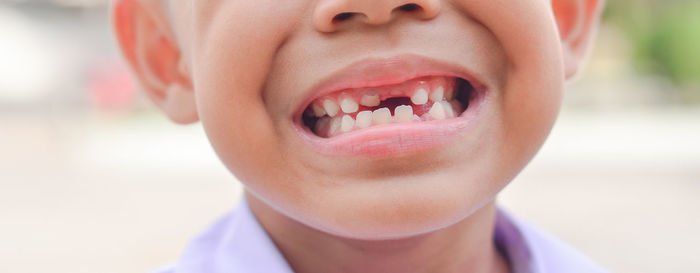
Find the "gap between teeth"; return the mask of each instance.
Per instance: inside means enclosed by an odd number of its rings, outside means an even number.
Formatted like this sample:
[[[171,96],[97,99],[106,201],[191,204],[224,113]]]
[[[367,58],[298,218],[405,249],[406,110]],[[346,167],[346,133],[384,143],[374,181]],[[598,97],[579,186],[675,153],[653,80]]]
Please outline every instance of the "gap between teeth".
[[[341,95],[338,102],[330,97],[324,98],[316,101],[311,104],[311,110],[309,114],[319,118],[326,116],[334,117],[340,113],[350,114],[358,112],[360,106],[369,107],[375,107],[381,104],[380,96],[376,94],[365,94],[360,98],[359,102],[348,95]],[[427,87],[420,87],[416,89],[410,97],[411,102],[415,105],[426,105],[429,101],[438,102],[446,100],[453,100],[454,88],[448,89],[447,94],[445,86],[439,86],[430,92],[429,92]]]
[[[328,137],[374,126],[395,123],[406,123],[453,118],[457,115],[456,111],[462,111],[462,105],[454,99],[455,86],[446,87],[440,84],[431,89],[424,81],[420,81],[410,98],[411,103],[417,106],[421,106],[432,102],[430,110],[421,116],[415,115],[413,105],[402,105],[395,107],[393,116],[390,109],[386,107],[373,110],[364,110],[360,111],[360,107],[378,107],[381,103],[380,95],[373,91],[369,91],[360,97],[359,101],[355,100],[352,96],[346,93],[342,93],[334,99],[331,95],[313,102],[307,114],[318,118],[314,130],[319,135]]]

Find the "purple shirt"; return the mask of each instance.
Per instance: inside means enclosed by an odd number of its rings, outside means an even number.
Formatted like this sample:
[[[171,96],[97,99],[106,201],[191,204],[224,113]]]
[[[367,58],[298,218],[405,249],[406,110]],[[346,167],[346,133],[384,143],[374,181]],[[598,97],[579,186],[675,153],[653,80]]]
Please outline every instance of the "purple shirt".
[[[293,273],[292,269],[250,210],[244,197],[237,209],[225,215],[196,237],[189,245],[180,259],[174,264],[153,272],[156,273]],[[609,272],[593,262],[569,246],[525,223],[517,219],[502,209],[499,209],[495,229],[495,241],[498,248],[507,257],[513,273],[606,273]]]

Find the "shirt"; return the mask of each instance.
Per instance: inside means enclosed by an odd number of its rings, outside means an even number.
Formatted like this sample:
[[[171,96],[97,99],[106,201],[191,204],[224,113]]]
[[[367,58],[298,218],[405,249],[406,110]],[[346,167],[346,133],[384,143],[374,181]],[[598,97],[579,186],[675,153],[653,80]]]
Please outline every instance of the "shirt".
[[[220,218],[192,240],[177,263],[155,270],[153,273],[293,273],[292,269],[278,249],[251,211],[244,197],[237,208]],[[516,218],[500,207],[496,219],[494,238],[497,248],[507,257],[512,273],[607,273],[607,271],[566,244],[528,224]]]

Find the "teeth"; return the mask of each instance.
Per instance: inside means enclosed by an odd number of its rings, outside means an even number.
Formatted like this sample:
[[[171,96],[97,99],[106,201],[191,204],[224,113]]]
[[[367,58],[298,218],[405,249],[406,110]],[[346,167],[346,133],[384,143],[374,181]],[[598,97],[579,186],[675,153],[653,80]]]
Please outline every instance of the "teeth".
[[[353,127],[354,127],[355,121],[351,116],[347,115],[344,115],[341,121],[341,125],[340,130],[345,133],[352,131]]]
[[[446,118],[445,111],[442,103],[434,103],[430,110],[429,109],[429,113],[433,119],[437,120],[441,120]]]
[[[428,92],[423,88],[419,88],[414,94],[411,98],[412,103],[418,105],[423,105],[427,103],[428,101]]]
[[[404,97],[410,94],[403,88],[410,85],[392,86],[383,91],[382,96],[377,89],[366,89],[358,94],[352,94],[344,91],[337,95],[328,95],[313,102],[303,114],[307,117],[317,117],[317,123],[311,129],[321,137],[331,137],[336,135],[370,127],[376,125],[381,125],[395,123],[407,123],[434,120],[443,120],[457,117],[466,107],[461,105],[455,98],[458,94],[457,88],[446,78],[437,77],[428,81],[419,80],[410,84],[415,88],[413,93],[410,97],[411,104],[398,106],[393,110],[387,107],[378,108],[382,105],[381,98]],[[417,105],[420,109],[429,108],[427,114],[424,109],[420,111],[421,117],[414,113],[413,105]]]
[[[378,125],[387,124],[391,122],[391,113],[389,109],[387,108],[382,108],[375,110],[372,114],[372,116],[373,124]]]
[[[322,117],[327,114],[323,107],[315,103],[314,102],[311,106],[313,112],[316,117]]]
[[[437,88],[430,94],[430,100],[434,102],[438,102],[443,100],[444,98],[444,91],[445,91],[443,86],[441,86]]]
[[[356,118],[356,124],[358,128],[366,128],[371,126],[372,124],[373,114],[372,116],[372,111],[361,111],[363,112],[359,112]]]
[[[359,107],[359,106],[356,101],[355,101],[351,98],[347,97],[343,99],[342,98],[340,105],[341,108],[344,113],[353,113],[358,111]]]
[[[334,118],[330,121],[329,136],[331,136],[335,134],[340,128],[342,123],[341,118],[337,117],[335,118]]]
[[[379,95],[364,95],[361,99],[360,104],[364,106],[371,107],[375,107],[379,105],[380,105],[381,101],[380,100]]]
[[[404,123],[408,123],[412,122],[413,118],[413,108],[410,106],[403,105],[401,106],[396,107],[395,112],[395,118],[397,122]]]
[[[327,114],[332,117],[336,115],[338,113],[339,109],[338,105],[333,101],[329,99],[325,99],[323,102],[323,107]]]
[[[445,116],[448,118],[453,118],[456,116],[452,106],[449,102],[445,101],[441,101],[440,103],[445,111]]]
[[[314,130],[317,134],[321,133],[325,128],[328,128],[330,122],[330,118],[328,117],[324,117],[320,119],[319,120],[316,124]]]

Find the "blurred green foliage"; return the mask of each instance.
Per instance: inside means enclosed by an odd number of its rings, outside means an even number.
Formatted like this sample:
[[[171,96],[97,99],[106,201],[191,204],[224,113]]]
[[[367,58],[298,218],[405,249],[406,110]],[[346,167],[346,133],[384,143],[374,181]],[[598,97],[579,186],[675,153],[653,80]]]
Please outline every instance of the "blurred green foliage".
[[[700,0],[637,0],[633,1],[621,0],[610,0],[604,16],[604,22],[615,25],[622,29],[632,41],[634,50],[633,54],[635,65],[644,72],[662,74],[673,80],[676,84],[690,86],[700,86]],[[693,88],[696,92],[700,92],[700,88]]]

